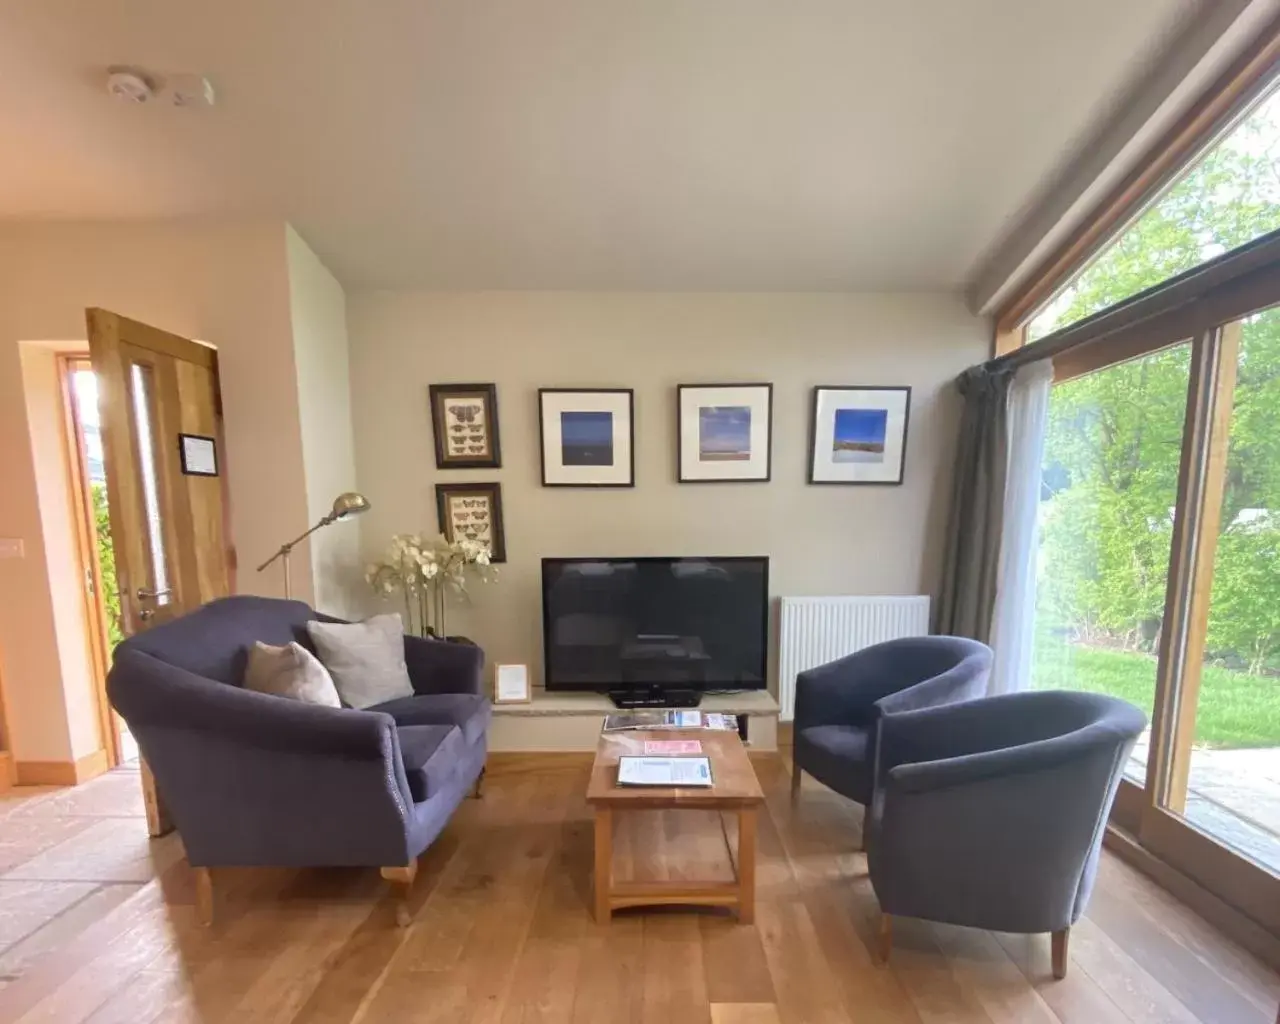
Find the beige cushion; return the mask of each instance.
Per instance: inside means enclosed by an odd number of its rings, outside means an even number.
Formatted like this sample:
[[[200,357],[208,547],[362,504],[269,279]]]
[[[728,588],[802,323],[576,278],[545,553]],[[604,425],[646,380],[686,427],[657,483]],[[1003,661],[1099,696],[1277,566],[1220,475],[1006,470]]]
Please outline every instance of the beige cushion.
[[[307,629],[319,657],[331,675],[343,702],[354,708],[360,709],[414,694],[405,662],[403,626],[399,614],[377,615],[360,623],[330,623],[308,621]]]
[[[245,688],[254,691],[326,706],[340,707],[341,703],[338,691],[330,674],[316,656],[294,641],[285,646],[273,646],[257,641],[249,652],[244,681]]]

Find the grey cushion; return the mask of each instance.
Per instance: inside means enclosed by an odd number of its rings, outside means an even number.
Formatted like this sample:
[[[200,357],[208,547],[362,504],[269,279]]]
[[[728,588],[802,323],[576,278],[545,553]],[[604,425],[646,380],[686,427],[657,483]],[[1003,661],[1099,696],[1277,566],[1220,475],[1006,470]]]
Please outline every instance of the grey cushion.
[[[465,748],[465,742],[459,728],[448,725],[416,725],[400,727],[398,731],[402,761],[411,795],[416,802],[427,800],[447,784],[457,770]]]
[[[274,646],[257,641],[250,649],[243,684],[244,688],[257,692],[330,707],[341,707],[341,702],[332,677],[315,655],[294,641],[285,646]]]
[[[343,702],[354,708],[363,709],[400,697],[410,696],[414,692],[405,661],[403,628],[399,614],[373,616],[361,623],[330,623],[314,621],[307,622],[307,630],[321,661],[331,674]]]
[[[390,714],[399,726],[426,725],[451,725],[460,727],[466,744],[472,744],[485,735],[491,719],[492,707],[489,699],[475,694],[448,693],[431,695],[420,695],[389,701],[367,709]]]

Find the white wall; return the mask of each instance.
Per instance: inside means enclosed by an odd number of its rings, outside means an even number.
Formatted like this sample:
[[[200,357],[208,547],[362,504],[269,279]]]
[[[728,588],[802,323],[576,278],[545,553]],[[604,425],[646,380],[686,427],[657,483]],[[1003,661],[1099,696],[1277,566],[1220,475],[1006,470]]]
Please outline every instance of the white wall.
[[[86,307],[97,306],[218,346],[226,429],[225,467],[231,488],[231,536],[238,559],[237,586],[242,592],[280,593],[279,574],[255,575],[252,568],[284,540],[301,531],[308,518],[298,387],[295,372],[285,226],[278,221],[247,223],[47,223],[0,227],[0,475],[0,537],[24,541],[25,558],[0,560],[0,671],[4,683],[11,747],[18,761],[68,761],[78,754],[66,724],[81,712],[69,710],[64,693],[54,607],[64,600],[67,581],[49,571],[57,566],[56,550],[52,559],[42,522],[20,356],[21,342],[84,341]],[[295,567],[298,595],[310,600],[312,590],[309,551],[300,548]]]
[[[331,511],[333,500],[340,493],[356,489],[356,473],[352,432],[345,294],[343,288],[291,226],[286,231],[291,319],[309,526]],[[342,616],[354,613],[347,596],[353,595],[360,572],[358,524],[353,521],[337,523],[312,535],[308,541],[315,606],[331,614]]]
[[[942,295],[490,293],[402,293],[353,294],[348,303],[357,468],[362,488],[374,504],[360,531],[366,556],[374,556],[393,532],[436,529],[434,486],[439,480],[501,481],[509,561],[498,584],[477,590],[473,606],[453,611],[449,628],[477,639],[493,661],[526,662],[541,676],[539,559],[556,555],[769,554],[774,594],[910,594],[935,590],[960,404],[950,381],[988,352],[989,327],[966,311],[961,298]],[[805,483],[811,389],[816,384],[906,384],[914,387],[904,485],[897,487],[810,486]],[[636,488],[623,490],[542,488],[540,482],[536,389],[540,386],[624,386],[636,391]],[[675,462],[675,384],[729,381],[772,381],[775,401],[772,483],[678,485]],[[494,381],[498,387],[503,463],[500,470],[436,471],[427,401],[428,383]]]

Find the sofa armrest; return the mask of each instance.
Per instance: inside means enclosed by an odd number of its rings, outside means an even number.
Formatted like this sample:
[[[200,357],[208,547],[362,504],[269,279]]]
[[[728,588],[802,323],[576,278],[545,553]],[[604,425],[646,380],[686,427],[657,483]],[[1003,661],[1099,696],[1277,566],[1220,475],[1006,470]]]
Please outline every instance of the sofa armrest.
[[[118,649],[106,686],[112,704],[133,729],[154,725],[173,730],[223,735],[242,744],[263,749],[371,760],[385,760],[398,749],[393,718],[383,713],[315,705],[251,691],[233,685],[210,681],[139,650]]]
[[[483,692],[484,651],[477,645],[421,638],[405,635],[405,654],[407,667],[415,693],[422,694],[465,693],[479,694]]]

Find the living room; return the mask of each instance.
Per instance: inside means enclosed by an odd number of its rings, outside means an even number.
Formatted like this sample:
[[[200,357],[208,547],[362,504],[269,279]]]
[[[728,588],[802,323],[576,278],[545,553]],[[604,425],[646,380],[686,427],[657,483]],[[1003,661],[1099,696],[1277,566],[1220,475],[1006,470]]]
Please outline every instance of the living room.
[[[827,1021],[1271,1021],[1280,999],[1280,664],[1272,652],[1271,357],[1279,289],[1280,18],[1270,0],[1062,5],[590,4],[568,0],[498,10],[442,4],[102,5],[58,0],[0,9],[0,59],[21,83],[0,105],[0,454],[0,1020],[685,1020],[727,1024]]]

